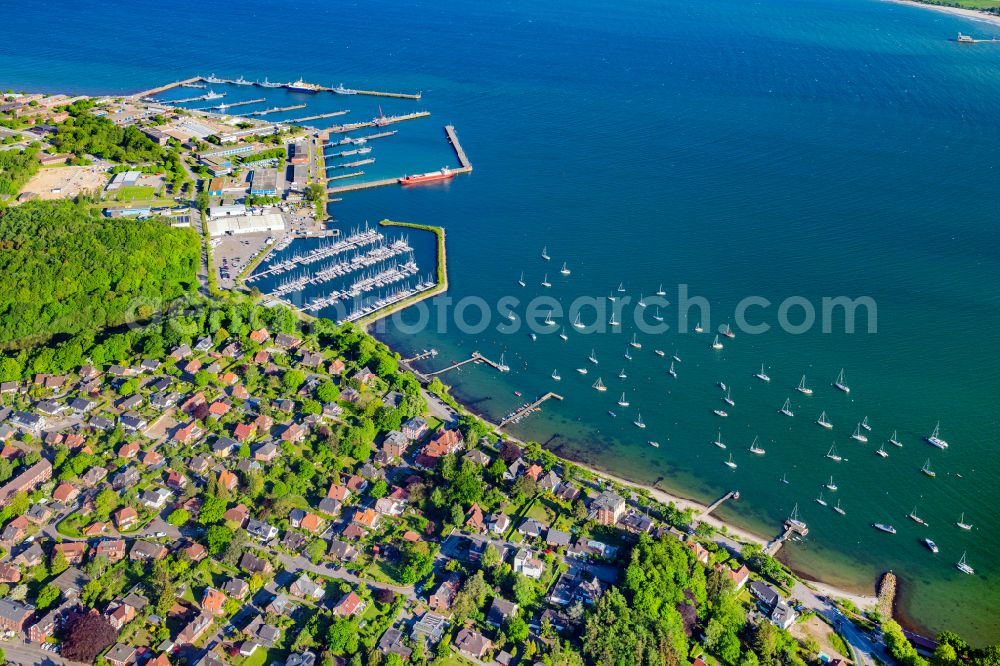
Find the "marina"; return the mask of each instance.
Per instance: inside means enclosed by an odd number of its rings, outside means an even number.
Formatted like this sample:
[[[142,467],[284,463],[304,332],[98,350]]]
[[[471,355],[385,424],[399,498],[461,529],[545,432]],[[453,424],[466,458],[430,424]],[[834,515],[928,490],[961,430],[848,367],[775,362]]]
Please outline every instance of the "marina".
[[[233,114],[248,117],[258,117],[268,115],[274,113],[278,113],[296,110],[304,108],[308,105],[304,104],[296,104],[298,105],[293,105],[281,107],[272,107],[267,109],[245,113],[246,114]]]

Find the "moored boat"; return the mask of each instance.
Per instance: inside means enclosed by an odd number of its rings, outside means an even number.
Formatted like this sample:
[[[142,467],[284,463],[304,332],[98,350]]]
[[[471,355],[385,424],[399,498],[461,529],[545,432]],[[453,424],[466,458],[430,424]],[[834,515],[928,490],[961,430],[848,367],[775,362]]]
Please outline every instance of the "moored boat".
[[[931,469],[929,459],[927,459],[924,464],[920,471],[927,476],[932,478],[936,477],[936,472]]]
[[[816,423],[822,427],[828,429],[832,429],[832,424],[827,419],[825,410],[823,411],[817,420]]]
[[[850,388],[846,384],[844,378],[844,369],[841,369],[839,373],[837,378],[833,384],[834,387],[841,391],[845,393],[850,393]]]
[[[734,462],[732,458],[732,454],[730,453],[728,461],[724,461],[724,464],[732,469],[736,469],[738,464]]]
[[[956,568],[960,571],[966,574],[970,575],[974,575],[975,573],[974,569],[966,563],[966,552],[964,552],[960,559],[956,564]]]
[[[856,429],[852,435],[851,434],[851,438],[862,443],[868,443],[868,438],[861,433],[861,425],[860,423],[856,425]]]
[[[790,399],[786,398],[785,402],[779,411],[780,413],[790,417],[794,417],[794,412],[790,408]]]
[[[836,462],[841,462],[842,458],[837,452],[836,448],[834,443],[831,447],[825,457],[826,457]]]
[[[947,442],[939,437],[940,423],[938,421],[931,435],[927,436],[925,440],[932,445],[941,449],[947,449],[949,445]]]
[[[806,386],[806,377],[807,376],[803,375],[797,388],[798,391],[805,395],[812,395],[813,393],[812,389]]]
[[[925,538],[921,540],[927,548],[933,553],[936,554],[939,552],[939,549],[935,542],[929,538]]]
[[[763,381],[768,382],[770,381],[770,377],[766,374],[764,364],[762,363],[760,371],[753,376]]]
[[[401,185],[412,185],[447,180],[453,178],[455,174],[452,170],[444,166],[441,170],[421,174],[407,175],[399,178],[398,181]]]
[[[873,523],[873,527],[881,531],[891,534],[896,534],[896,529],[891,524],[877,523]]]

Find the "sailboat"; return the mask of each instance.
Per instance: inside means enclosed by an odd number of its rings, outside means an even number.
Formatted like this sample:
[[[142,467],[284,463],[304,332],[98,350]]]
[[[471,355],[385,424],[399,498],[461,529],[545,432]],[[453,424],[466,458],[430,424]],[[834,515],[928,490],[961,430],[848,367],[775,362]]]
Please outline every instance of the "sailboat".
[[[511,322],[516,321],[517,317],[516,313],[512,311],[508,311],[507,316],[508,320],[513,321]]]
[[[794,416],[794,412],[790,408],[790,399],[786,397],[786,400],[783,405],[779,412],[787,416],[792,417]]]
[[[564,341],[568,340],[568,336],[565,333],[565,332],[564,328],[561,328],[560,332],[559,337]]]
[[[589,371],[585,368],[577,368],[576,370],[579,374],[583,375],[587,375]]]
[[[549,326],[550,327],[556,325],[554,321],[551,318],[551,312],[550,312],[548,313],[547,313],[545,321],[543,322],[545,326]]]
[[[880,446],[880,447],[875,453],[881,457],[884,458],[888,458],[889,454],[884,450],[884,444]]]
[[[552,379],[556,381],[560,381],[561,380],[561,376],[559,374],[557,370],[554,370],[551,376]]]
[[[975,571],[971,566],[967,564],[966,559],[966,552],[964,552],[960,559],[956,564],[956,568],[964,573],[971,575],[974,575]]]
[[[650,446],[654,448],[659,448],[660,444],[656,441],[650,440],[646,443]]]
[[[817,420],[816,423],[823,427],[827,429],[832,429],[832,424],[827,419],[825,410],[823,411]]]
[[[833,384],[834,387],[841,391],[845,393],[849,393],[850,389],[844,382],[844,371],[845,370],[841,369],[836,380]]]
[[[770,377],[765,373],[765,368],[763,363],[762,363],[760,372],[755,374],[755,377],[763,381],[768,382],[770,381]]]
[[[695,327],[694,329],[696,333],[703,333],[704,329],[700,321],[699,322]]]
[[[724,462],[724,464],[732,469],[736,469],[737,468],[737,464],[733,461],[731,452],[728,460]]]
[[[898,440],[897,436],[897,432],[898,431],[894,430],[893,434],[888,441],[892,444],[898,447],[902,447],[904,445]]]
[[[806,529],[806,523],[799,518],[798,503],[796,503],[793,508],[793,510],[787,520],[789,524],[800,529]]]
[[[667,294],[666,293],[663,289],[662,282],[656,292],[657,297],[658,296],[664,296]]]
[[[500,360],[497,366],[497,370],[501,372],[509,372],[510,369],[508,365],[505,364],[504,354],[501,354]]]
[[[806,385],[806,377],[807,376],[803,375],[797,388],[799,392],[805,395],[812,395],[813,393],[812,389],[808,388]]]
[[[646,304],[644,300],[644,296],[640,293],[640,298],[638,302],[637,301],[637,306],[640,308],[645,308]]]
[[[826,457],[836,462],[841,462],[842,458],[837,452],[836,448],[834,443],[831,447],[826,455]]]
[[[872,429],[868,422],[868,418],[869,417],[865,416],[859,426],[865,430],[870,432]]]
[[[578,313],[573,323],[573,326],[578,329],[582,329],[586,326],[581,322],[580,318],[580,314]]]
[[[787,474],[785,473],[783,473],[781,480],[782,483],[787,485],[789,482],[787,479]]]
[[[655,349],[654,352],[657,355],[661,357],[663,357],[665,356],[665,352],[663,350]]]
[[[625,371],[623,367],[618,375],[619,379],[623,379],[623,380],[627,378],[627,373],[626,375]]]
[[[599,392],[606,392],[607,388],[599,377],[595,383],[594,383],[592,387]]]
[[[720,341],[718,335],[716,335],[713,343],[712,344],[712,349],[716,350],[720,350],[723,349],[723,345]]]
[[[646,427],[645,423],[643,422],[641,417],[641,413],[637,413],[637,417],[635,421],[633,422],[635,426],[641,429],[645,429]]]
[[[723,335],[731,339],[735,338],[735,334],[732,330],[728,323],[725,323],[723,329],[721,332]]]
[[[713,413],[722,418],[728,417],[728,413],[725,411],[720,409],[716,409],[712,411],[714,412]]]
[[[616,290],[620,293],[625,293],[626,289],[625,291],[624,284],[622,283],[620,283],[618,289]]]
[[[731,406],[735,406],[735,402],[731,399],[731,387],[729,387],[728,389],[727,387],[727,392],[726,396],[723,397],[722,400]]]
[[[944,449],[948,448],[948,443],[939,437],[940,422],[938,422],[935,427],[931,435],[925,438],[926,441],[937,448]]]
[[[959,527],[964,530],[971,530],[974,526],[971,524],[969,524],[964,521],[964,512],[960,515],[960,520],[955,524]]]
[[[677,373],[674,366],[674,362],[672,361],[668,370],[668,374],[674,378],[677,378]]]
[[[827,502],[824,498],[822,493],[821,491],[819,495],[815,500],[815,502],[823,506],[828,506]]]
[[[758,438],[756,435],[749,449],[750,452],[756,455],[763,455],[767,452],[762,448],[758,444]]]
[[[547,277],[547,273],[543,276],[543,280],[540,285],[546,288],[551,287],[551,283],[548,281]]]
[[[682,361],[677,352],[675,347],[675,351],[671,358],[677,363],[681,363]]]
[[[564,263],[561,269],[560,268],[560,273],[564,276],[568,276],[572,273],[571,272],[568,268],[566,262],[564,262]]]
[[[918,516],[916,512],[917,510],[916,506],[915,505],[907,517],[917,523],[921,525],[928,526],[925,520]]]
[[[547,246],[543,246],[543,248],[541,252],[541,258],[546,261],[550,260],[550,257],[547,252]]]
[[[840,500],[838,499],[836,506],[833,507],[833,510],[837,512],[838,514],[842,515],[846,515],[846,514],[845,510],[841,508]]]
[[[520,277],[518,281],[518,283],[521,287],[525,287],[526,285],[524,278],[524,273],[522,270]]]
[[[642,347],[641,343],[638,342],[635,333],[633,333],[633,337],[631,342],[629,343],[631,347],[638,349]]]
[[[615,302],[617,297],[616,297],[613,293],[608,295],[608,300],[612,302]]]
[[[589,357],[588,356],[588,361],[596,365],[598,364],[598,360],[596,357],[595,351],[593,348],[592,351]]]
[[[835,483],[833,479],[833,478],[832,474],[829,479],[827,484],[825,486],[828,490],[833,491],[837,491],[838,487]]]
[[[622,407],[628,407],[630,403],[629,402],[626,398],[625,393],[623,392],[619,401],[618,400],[618,405]]]
[[[628,348],[626,348],[626,350],[624,354],[624,358],[631,361],[632,357]]]
[[[932,478],[936,477],[936,473],[931,468],[929,459],[927,459],[924,465],[920,471],[927,476]]]
[[[664,319],[662,315],[660,315],[659,308],[659,306],[657,306],[655,312],[654,316],[653,314],[653,319],[658,322],[662,322]]]
[[[615,327],[620,325],[620,322],[617,321],[614,313],[612,313],[611,317],[608,323],[609,323],[610,326]]]
[[[712,443],[716,446],[721,449],[726,449],[726,444],[722,441],[721,436],[721,430],[720,430],[715,441]]]
[[[861,434],[861,425],[862,424],[858,423],[854,432],[850,437],[855,440],[863,443],[867,443],[868,439],[865,435]]]

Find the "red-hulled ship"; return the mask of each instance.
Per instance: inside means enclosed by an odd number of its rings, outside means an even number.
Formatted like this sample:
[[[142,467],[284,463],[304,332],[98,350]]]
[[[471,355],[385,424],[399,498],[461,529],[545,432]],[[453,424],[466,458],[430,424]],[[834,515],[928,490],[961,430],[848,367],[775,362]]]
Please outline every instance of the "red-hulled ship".
[[[438,171],[412,175],[399,178],[400,185],[409,185],[426,183],[450,179],[456,175],[449,168],[445,167]]]

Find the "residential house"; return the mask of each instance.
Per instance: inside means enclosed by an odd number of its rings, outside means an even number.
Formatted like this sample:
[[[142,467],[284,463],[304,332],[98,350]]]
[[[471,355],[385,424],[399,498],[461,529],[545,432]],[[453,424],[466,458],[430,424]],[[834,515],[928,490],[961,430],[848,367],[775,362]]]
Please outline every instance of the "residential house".
[[[215,616],[223,615],[225,612],[225,605],[227,598],[223,592],[213,587],[206,587],[201,600],[201,607],[203,612]]]
[[[255,555],[250,552],[245,552],[240,561],[239,565],[242,570],[250,574],[258,573],[259,574],[267,574],[274,570],[270,562],[266,559]]]
[[[493,645],[492,641],[477,631],[468,627],[463,627],[459,632],[456,637],[453,644],[457,651],[464,656],[479,660],[483,659],[487,653],[493,649]]]
[[[459,430],[442,430],[424,446],[416,461],[418,465],[427,468],[433,468],[437,463],[439,459],[447,455],[456,453],[464,447],[464,440]]]
[[[351,591],[342,597],[333,609],[333,614],[340,617],[346,617],[355,615],[361,612],[365,609],[367,604],[361,600],[355,592]]]
[[[428,599],[428,606],[433,610],[443,612],[449,612],[452,604],[458,592],[460,580],[457,575],[452,575],[442,581]]]
[[[126,543],[124,539],[106,539],[97,543],[94,551],[95,557],[100,556],[107,558],[109,563],[115,563],[125,558]]]
[[[309,578],[307,574],[303,573],[289,586],[289,592],[293,595],[302,598],[312,599],[313,601],[318,602],[322,599],[325,593],[322,585],[315,582]]]
[[[624,514],[626,507],[626,503],[623,497],[610,490],[605,490],[591,503],[590,512],[590,517],[603,525],[615,525]]]
[[[372,508],[368,508],[366,509],[360,509],[356,511],[353,518],[353,522],[358,525],[367,529],[377,529],[380,524],[380,514]]]
[[[544,564],[532,551],[526,548],[521,548],[516,552],[513,562],[513,571],[537,580],[544,574]]]
[[[177,637],[177,644],[191,644],[198,640],[206,631],[211,626],[213,621],[211,616],[203,613],[196,617],[184,627]]]
[[[518,612],[518,604],[507,600],[499,596],[495,596],[487,613],[486,619],[487,623],[498,627],[502,626],[512,617]]]
[[[249,592],[249,585],[246,580],[239,578],[233,578],[224,583],[222,590],[228,597],[239,600],[245,599]]]
[[[139,560],[148,561],[161,559],[167,555],[167,550],[165,546],[156,542],[141,540],[136,540],[133,545],[129,554],[129,558],[134,561]]]
[[[34,607],[29,605],[6,598],[0,598],[0,629],[8,630],[20,633],[24,631],[25,624],[34,611]]]
[[[247,522],[246,529],[249,534],[262,542],[266,542],[277,536],[278,532],[277,528],[267,523],[253,519],[251,519]]]
[[[75,542],[68,542],[56,544],[53,548],[53,557],[59,553],[64,555],[69,564],[73,565],[82,563],[85,557],[88,547],[86,542],[77,541]]]

